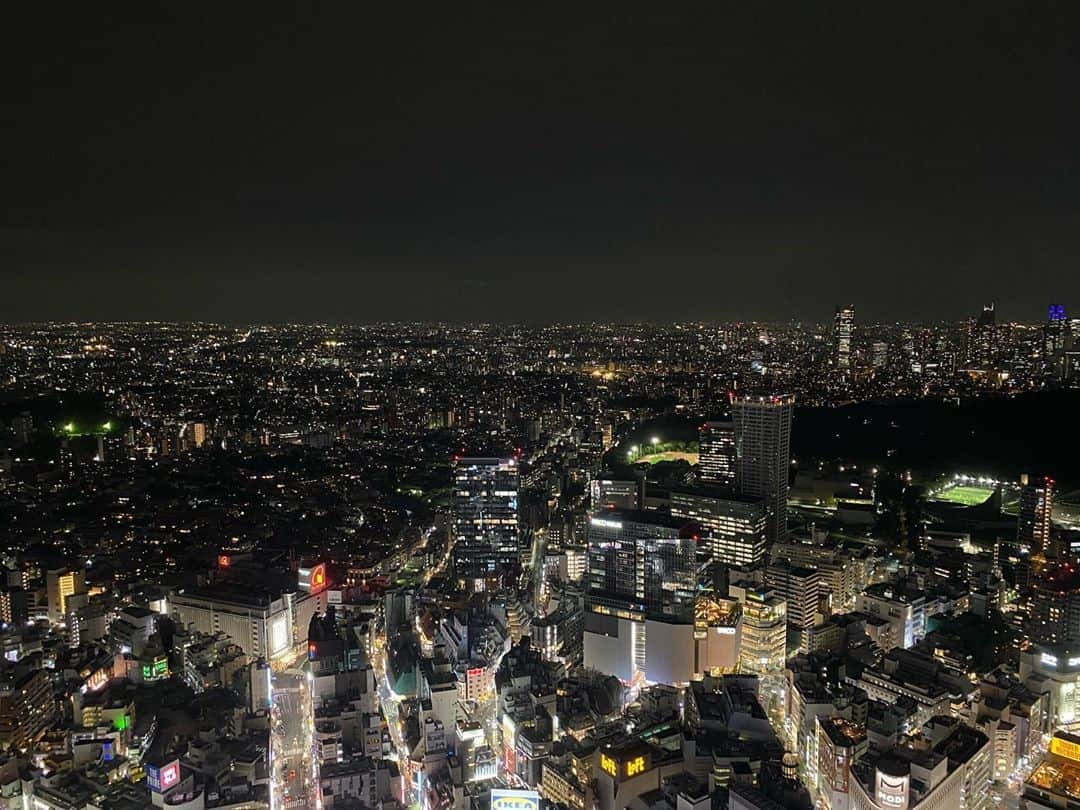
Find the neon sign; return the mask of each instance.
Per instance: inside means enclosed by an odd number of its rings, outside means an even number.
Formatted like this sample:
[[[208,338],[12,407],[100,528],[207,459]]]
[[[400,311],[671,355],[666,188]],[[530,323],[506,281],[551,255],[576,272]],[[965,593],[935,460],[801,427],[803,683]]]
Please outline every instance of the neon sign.
[[[616,777],[618,771],[617,764],[614,759],[604,754],[600,754],[600,763],[601,769],[608,773],[611,777]]]

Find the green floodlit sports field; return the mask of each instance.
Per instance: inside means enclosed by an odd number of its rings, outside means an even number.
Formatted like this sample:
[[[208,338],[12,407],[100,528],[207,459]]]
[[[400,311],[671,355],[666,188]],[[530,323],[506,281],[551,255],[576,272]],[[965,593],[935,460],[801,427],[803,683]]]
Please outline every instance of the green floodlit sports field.
[[[960,485],[944,489],[933,496],[932,500],[956,503],[968,506],[974,506],[983,503],[993,495],[994,489],[981,486]]]
[[[657,453],[641,455],[636,459],[635,463],[642,462],[647,462],[653,464],[670,461],[685,461],[692,465],[699,463],[699,454],[676,451],[665,451]]]

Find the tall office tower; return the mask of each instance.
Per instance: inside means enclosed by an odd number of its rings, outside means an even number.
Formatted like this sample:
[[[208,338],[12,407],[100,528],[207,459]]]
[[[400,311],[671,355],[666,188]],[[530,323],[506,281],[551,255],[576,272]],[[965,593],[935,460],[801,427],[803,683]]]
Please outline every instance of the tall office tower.
[[[585,667],[612,674],[629,683],[643,678],[660,683],[683,684],[693,677],[696,665],[695,604],[698,576],[697,558],[698,526],[652,512],[613,510],[595,513],[589,520],[587,590],[584,615],[583,650]]]
[[[732,399],[732,411],[736,437],[736,484],[739,494],[764,499],[766,508],[766,540],[771,543],[781,539],[787,535],[787,502],[789,486],[791,425],[795,398],[790,395],[758,396],[742,395]]]
[[[853,306],[838,306],[834,318],[833,343],[834,361],[838,370],[849,371],[852,365],[852,346],[855,318],[855,311]]]
[[[1053,492],[1054,480],[1048,477],[1032,481],[1024,474],[1021,478],[1021,489],[1017,529],[1017,542],[1028,547],[1032,556],[1045,555],[1050,551],[1050,540],[1052,524]]]
[[[996,320],[996,306],[993,302],[988,305],[984,305],[981,314],[970,322],[968,340],[968,348],[969,362],[974,365],[986,367],[992,365],[997,358],[998,342],[998,332]]]
[[[884,342],[879,341],[872,344],[872,366],[876,369],[884,368],[888,364],[889,350],[888,344]]]
[[[486,580],[516,574],[520,567],[520,536],[518,524],[519,469],[514,458],[455,458],[453,465],[452,526],[454,542],[453,555],[455,575],[477,590],[486,589]]]
[[[766,555],[766,508],[763,499],[736,495],[730,491],[706,487],[691,488],[673,488],[670,494],[670,509],[673,517],[695,522],[710,530],[701,543],[708,553],[710,561],[731,565],[753,565],[763,561]]]
[[[596,514],[590,519],[588,535],[588,585],[590,598],[618,600],[633,603],[649,617],[692,621],[698,574],[697,555],[700,527],[685,520],[666,517],[652,512],[614,510]]]
[[[699,430],[699,476],[704,483],[726,486],[734,486],[736,474],[735,430],[734,423],[729,421],[710,421],[703,424]]]
[[[68,598],[74,595],[86,593],[86,583],[85,570],[80,568],[59,568],[46,571],[46,586],[48,605],[48,613],[50,621],[57,624],[65,621],[68,612],[67,607]]]
[[[1043,348],[1044,362],[1047,368],[1051,368],[1060,373],[1060,368],[1062,356],[1066,348],[1069,335],[1069,323],[1063,305],[1050,305],[1048,309],[1048,317],[1044,329],[1044,343]]]

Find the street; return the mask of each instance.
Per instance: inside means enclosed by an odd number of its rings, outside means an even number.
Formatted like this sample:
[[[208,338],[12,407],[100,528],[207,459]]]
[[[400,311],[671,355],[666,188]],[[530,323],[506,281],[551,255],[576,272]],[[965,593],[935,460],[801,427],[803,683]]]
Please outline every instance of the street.
[[[318,805],[317,769],[312,750],[312,709],[309,690],[303,671],[293,669],[274,674],[274,699],[272,711],[273,795],[278,799],[272,810],[289,810]]]

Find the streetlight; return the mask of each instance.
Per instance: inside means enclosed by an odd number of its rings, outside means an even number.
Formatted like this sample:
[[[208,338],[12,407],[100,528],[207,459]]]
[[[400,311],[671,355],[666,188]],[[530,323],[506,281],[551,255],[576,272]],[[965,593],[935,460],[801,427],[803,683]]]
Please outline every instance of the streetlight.
[[[651,441],[651,444],[655,446],[655,445],[659,444],[660,440],[660,438],[656,436],[653,436],[650,441]]]

